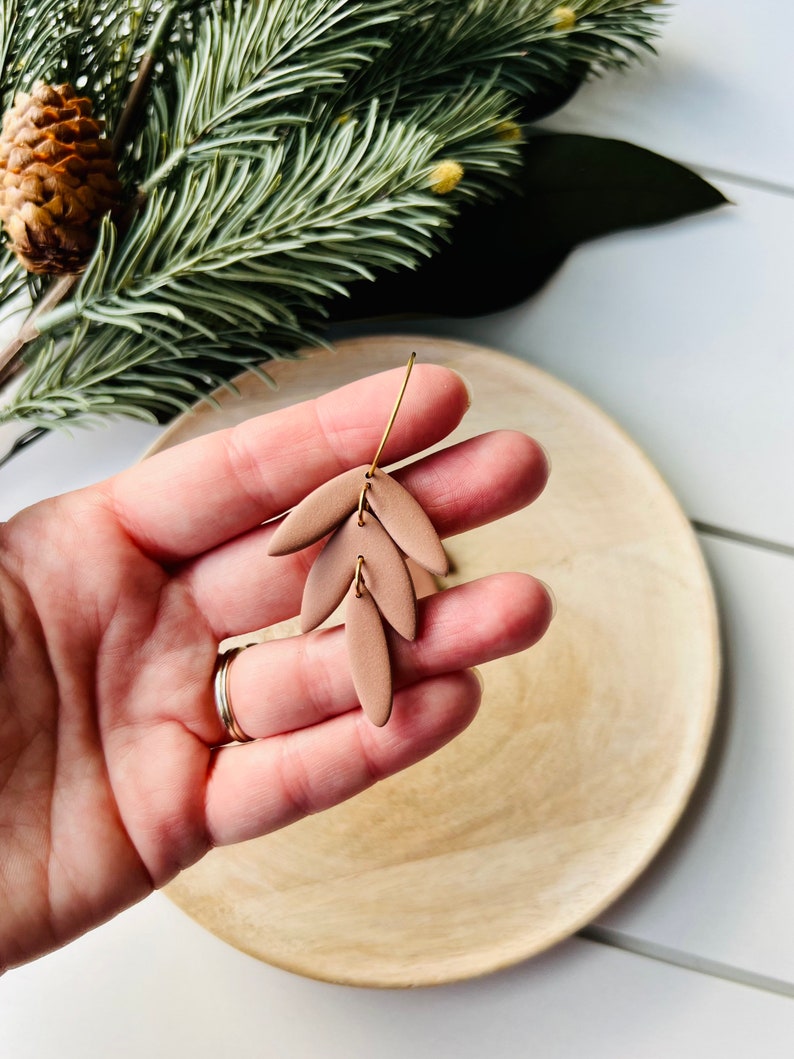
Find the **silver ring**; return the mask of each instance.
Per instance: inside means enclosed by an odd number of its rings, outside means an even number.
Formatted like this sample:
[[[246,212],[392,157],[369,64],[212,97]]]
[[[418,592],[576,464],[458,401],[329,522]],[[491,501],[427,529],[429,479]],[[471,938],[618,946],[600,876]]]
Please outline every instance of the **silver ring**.
[[[233,742],[243,743],[252,741],[253,737],[245,733],[240,727],[235,718],[229,693],[229,669],[232,661],[245,647],[236,647],[218,656],[215,666],[214,677],[214,696],[217,713],[221,723]]]

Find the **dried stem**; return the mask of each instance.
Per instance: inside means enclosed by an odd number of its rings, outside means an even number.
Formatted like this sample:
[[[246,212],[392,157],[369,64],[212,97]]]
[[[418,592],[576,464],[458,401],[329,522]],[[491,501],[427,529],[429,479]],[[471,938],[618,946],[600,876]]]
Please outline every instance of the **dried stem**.
[[[135,80],[132,85],[117,125],[112,142],[114,156],[117,157],[134,134],[138,123],[142,114],[160,43],[169,30],[177,6],[173,2],[165,5],[147,41],[147,48],[140,61]]]
[[[4,386],[22,366],[21,354],[24,346],[38,336],[39,332],[36,323],[39,317],[52,309],[64,299],[76,285],[79,279],[79,274],[68,274],[60,277],[52,283],[25,320],[16,336],[0,354],[0,387]]]

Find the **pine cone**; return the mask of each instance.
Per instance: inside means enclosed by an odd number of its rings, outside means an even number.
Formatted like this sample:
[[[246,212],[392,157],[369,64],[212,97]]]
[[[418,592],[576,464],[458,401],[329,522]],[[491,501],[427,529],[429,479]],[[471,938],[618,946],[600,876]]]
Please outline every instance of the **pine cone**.
[[[12,108],[5,114],[0,142],[0,217],[9,238],[9,246],[27,270],[38,273],[73,273],[83,270],[96,244],[99,222],[106,213],[118,214],[122,195],[110,141],[103,134],[103,122],[92,118],[92,100],[79,96],[70,85],[51,86],[37,83],[31,94],[19,93]]]

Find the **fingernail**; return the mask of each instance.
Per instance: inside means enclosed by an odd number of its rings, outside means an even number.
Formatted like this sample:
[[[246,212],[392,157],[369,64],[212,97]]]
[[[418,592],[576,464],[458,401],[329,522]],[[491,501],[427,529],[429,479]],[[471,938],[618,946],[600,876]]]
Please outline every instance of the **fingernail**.
[[[485,684],[483,676],[479,668],[475,667],[471,667],[470,671],[476,678],[480,686],[481,692],[484,691]]]
[[[453,368],[447,368],[459,378],[465,387],[468,397],[467,408],[470,408],[473,400],[473,389],[469,380],[460,372]]]
[[[550,473],[552,468],[552,462],[550,454],[548,449],[541,443],[536,441],[536,442],[541,449],[545,457],[546,462],[547,466],[547,472]]]
[[[552,589],[546,582],[539,578],[535,579],[542,585],[548,596],[550,601],[552,610],[551,619],[552,621],[557,612],[557,602],[556,597]]]

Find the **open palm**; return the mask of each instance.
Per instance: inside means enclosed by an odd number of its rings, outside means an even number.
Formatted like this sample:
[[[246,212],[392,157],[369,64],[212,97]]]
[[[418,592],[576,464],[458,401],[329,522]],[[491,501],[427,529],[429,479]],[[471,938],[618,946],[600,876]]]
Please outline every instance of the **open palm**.
[[[253,646],[235,658],[229,689],[239,723],[256,741],[226,747],[212,697],[212,673],[220,640],[296,615],[307,570],[317,549],[278,559],[266,555],[273,520],[329,477],[372,458],[401,377],[389,371],[329,395],[172,449],[99,485],[37,504],[0,528],[0,970],[66,942],[162,885],[214,845],[250,839],[337,803],[437,749],[471,722],[480,700],[480,685],[469,666],[528,646],[543,633],[552,613],[544,587],[524,574],[503,574],[441,593],[422,602],[417,641],[392,640],[396,694],[393,718],[383,730],[371,726],[358,708],[339,628]],[[536,443],[516,432],[495,432],[420,459],[396,475],[419,500],[443,537],[514,511],[536,497],[546,480],[546,460]],[[461,378],[443,368],[419,365],[382,462],[401,460],[441,440],[457,425],[468,404]]]

